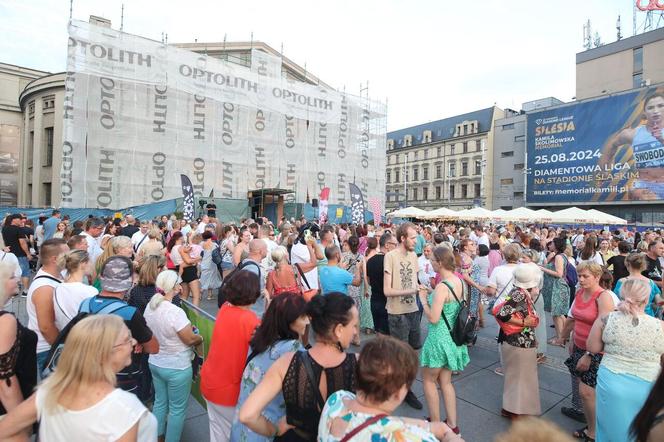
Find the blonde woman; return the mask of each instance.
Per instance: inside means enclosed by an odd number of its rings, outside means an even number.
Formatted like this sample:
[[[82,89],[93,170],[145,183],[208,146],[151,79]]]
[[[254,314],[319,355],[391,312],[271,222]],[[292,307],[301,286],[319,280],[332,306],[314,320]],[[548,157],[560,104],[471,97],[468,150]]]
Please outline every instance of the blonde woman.
[[[55,324],[58,330],[62,330],[78,312],[82,301],[98,294],[98,290],[91,286],[83,283],[83,281],[91,271],[91,263],[87,251],[79,250],[72,250],[57,257],[57,263],[58,267],[65,270],[67,275],[64,282],[55,286],[53,293],[53,300],[55,316]]]
[[[295,272],[289,262],[287,249],[283,246],[279,246],[272,251],[271,256],[272,260],[275,264],[274,269],[268,274],[266,284],[266,289],[269,294],[270,299],[283,293],[289,292],[297,294],[300,290]]]
[[[155,400],[153,410],[158,422],[158,434],[160,438],[165,437],[165,442],[176,442],[180,440],[192,381],[191,346],[202,344],[203,338],[194,332],[191,324],[184,311],[172,304],[173,297],[181,291],[178,274],[170,269],[158,274],[156,281],[156,292],[148,304],[144,314],[147,325],[153,332],[160,344],[159,353],[149,355],[149,365],[155,389]]]
[[[164,255],[164,246],[162,242],[162,233],[156,225],[151,225],[148,231],[148,239],[145,243],[140,246],[138,253],[138,262],[144,257],[152,255]]]
[[[112,256],[119,255],[127,257],[131,259],[133,255],[133,247],[130,238],[125,236],[115,236],[108,241],[107,246],[103,251],[103,253],[95,260],[95,274],[98,275],[107,259]],[[94,281],[93,286],[98,290],[102,289],[98,278]]]
[[[116,315],[95,315],[83,319],[71,329],[60,357],[57,370],[39,386],[38,390],[0,421],[0,434],[9,438],[16,437],[39,419],[39,440],[46,441],[80,440],[83,434],[86,441],[156,441],[157,420],[135,395],[115,387],[117,373],[131,363],[131,354],[136,343],[122,319]]]
[[[64,238],[64,236],[66,232],[66,224],[63,222],[61,222],[57,224],[56,230],[53,235],[53,238]]]
[[[36,333],[23,326],[12,313],[5,311],[1,309],[10,297],[16,294],[20,277],[14,274],[13,266],[8,262],[0,262],[0,420],[3,415],[12,410],[22,402],[24,398],[30,395],[37,381],[36,366],[36,348],[37,338]]]

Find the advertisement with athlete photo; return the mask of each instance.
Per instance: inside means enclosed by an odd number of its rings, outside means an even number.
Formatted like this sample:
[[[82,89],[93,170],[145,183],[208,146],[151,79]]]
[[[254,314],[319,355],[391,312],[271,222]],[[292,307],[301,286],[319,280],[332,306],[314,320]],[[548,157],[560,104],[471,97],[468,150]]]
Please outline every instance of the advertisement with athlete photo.
[[[644,201],[664,200],[664,87],[655,87],[575,104],[567,105],[529,114],[527,124],[527,201],[532,204],[578,203]]]

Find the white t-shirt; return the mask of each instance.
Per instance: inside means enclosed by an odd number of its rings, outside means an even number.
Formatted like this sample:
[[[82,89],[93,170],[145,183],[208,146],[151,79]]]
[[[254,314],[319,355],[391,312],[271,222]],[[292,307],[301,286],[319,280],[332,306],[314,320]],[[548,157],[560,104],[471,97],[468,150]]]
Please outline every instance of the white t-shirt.
[[[97,238],[95,238],[86,232],[82,232],[81,235],[85,237],[87,242],[88,247],[87,250],[90,257],[90,261],[94,263],[97,259],[103,252],[103,249],[101,248]]]
[[[483,244],[487,246],[487,248],[490,246],[488,234],[484,233],[480,236],[477,236],[477,244],[479,245]]]
[[[500,303],[511,291],[513,284],[513,273],[517,266],[517,264],[505,264],[494,268],[489,278],[487,286],[492,287],[496,289],[496,296],[499,296],[495,303]]]
[[[17,257],[13,253],[9,252],[5,252],[2,250],[0,250],[0,261],[9,264],[13,269],[13,273],[16,279],[20,280],[22,273]]]
[[[175,245],[171,250],[170,254],[170,258],[174,265],[178,266],[182,264],[183,263],[183,259],[179,251],[180,247],[183,247],[180,245]]]
[[[431,285],[430,278],[435,278],[436,274],[430,261],[422,254],[418,259],[418,265],[419,269],[418,276],[419,283],[427,286],[428,287]]]
[[[305,264],[311,262],[309,251],[307,245],[299,243],[294,244],[291,250],[291,262],[293,265],[298,264]],[[310,288],[313,289],[319,289],[318,276],[318,268],[314,267],[313,269],[305,273],[306,278]]]
[[[605,266],[604,261],[602,257],[599,253],[595,253],[588,259],[581,259],[579,255],[579,259],[578,264],[580,264],[584,262],[593,262],[601,266]]]
[[[182,370],[191,367],[191,348],[183,343],[177,334],[177,332],[185,328],[190,322],[184,311],[180,308],[167,301],[162,301],[155,311],[148,305],[145,310],[144,317],[148,326],[152,331],[159,344],[159,353],[149,355],[149,363],[162,368],[177,369]]]
[[[78,282],[72,282],[59,284],[54,290],[54,301],[55,323],[58,330],[62,330],[78,312],[82,301],[98,294],[98,290],[94,287]]]
[[[131,242],[135,252],[138,252],[142,247],[144,245],[149,241],[148,235],[148,231],[144,234],[139,230],[133,234],[131,238]],[[139,245],[140,242],[140,247]]]
[[[46,393],[43,388],[38,388],[36,396],[37,417],[40,423],[39,432],[40,442],[84,440],[88,442],[98,442],[116,441],[138,422],[137,442],[152,442],[157,440],[157,421],[155,417],[140,401],[135,395],[117,388],[96,404],[84,410],[72,411],[60,407],[57,413],[52,414],[45,409]]]
[[[278,247],[278,244],[274,241],[268,238],[263,238],[263,240],[267,246],[267,254],[265,258],[261,262],[262,268],[266,269],[266,273],[274,269],[275,265],[274,261],[272,260],[271,255],[272,251]]]
[[[42,335],[39,329],[37,318],[35,305],[32,301],[32,297],[36,289],[45,286],[54,287],[60,284],[52,279],[54,276],[40,269],[36,274],[28,290],[26,302],[26,309],[28,316],[28,328],[36,333],[38,338],[36,352],[39,353],[50,350],[51,346]]]
[[[475,258],[473,263],[479,266],[480,270],[480,277],[479,284],[483,286],[487,285],[489,278],[488,272],[490,264],[489,260],[488,255],[482,257],[478,256]]]

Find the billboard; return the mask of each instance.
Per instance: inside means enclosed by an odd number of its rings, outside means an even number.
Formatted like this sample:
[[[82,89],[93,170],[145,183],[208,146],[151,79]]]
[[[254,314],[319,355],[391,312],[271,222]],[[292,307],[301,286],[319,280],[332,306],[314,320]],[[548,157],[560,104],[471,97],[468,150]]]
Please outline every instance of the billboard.
[[[664,87],[654,87],[604,98],[549,109],[527,115],[527,200],[529,204],[586,204],[614,202],[664,201]]]
[[[215,196],[226,199],[245,199],[248,191],[273,188],[287,189],[294,192],[285,196],[286,202],[305,202],[306,196],[330,187],[330,204],[348,204],[350,183],[356,183],[366,196],[385,198],[385,104],[336,90],[282,77],[282,58],[254,49],[247,67],[136,36],[74,20],[69,27],[68,62],[65,89],[61,183],[61,207],[116,208],[161,201],[181,196],[180,174],[190,177],[195,197],[206,197],[213,189]]]

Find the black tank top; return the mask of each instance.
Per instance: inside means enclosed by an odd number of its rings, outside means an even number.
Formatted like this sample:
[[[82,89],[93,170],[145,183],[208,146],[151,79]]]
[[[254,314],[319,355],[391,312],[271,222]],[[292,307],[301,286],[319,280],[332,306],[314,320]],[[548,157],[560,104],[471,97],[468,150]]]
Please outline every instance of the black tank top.
[[[37,336],[35,332],[26,328],[17,319],[17,332],[16,339],[11,349],[6,353],[0,355],[0,382],[4,382],[11,387],[11,377],[16,375],[24,399],[26,399],[32,394],[37,381],[36,349],[37,341]],[[4,406],[0,402],[0,415],[7,414]],[[5,311],[0,311],[0,316],[12,313]]]
[[[328,397],[336,391],[343,390],[355,392],[356,388],[356,371],[357,359],[355,354],[348,353],[342,363],[335,367],[325,368],[318,364],[308,353],[302,351],[295,354],[289,366],[284,379],[282,388],[286,409],[287,422],[297,428],[279,440],[292,440],[315,441],[317,437],[318,425],[322,410],[318,405],[315,390],[319,388],[321,375],[325,370],[327,391],[327,396],[322,399],[326,401]],[[314,386],[310,381],[303,363],[305,356],[311,363],[314,376]]]

